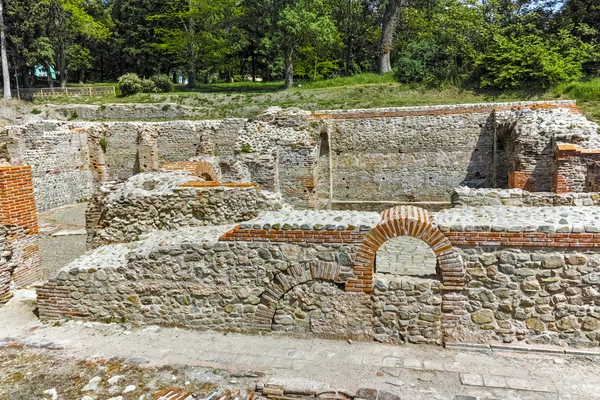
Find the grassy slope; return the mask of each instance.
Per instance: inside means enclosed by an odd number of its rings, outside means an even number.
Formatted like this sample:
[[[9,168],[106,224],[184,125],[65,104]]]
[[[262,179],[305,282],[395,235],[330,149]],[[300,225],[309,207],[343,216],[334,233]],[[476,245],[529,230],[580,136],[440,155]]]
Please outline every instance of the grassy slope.
[[[262,83],[253,83],[247,82],[228,84],[204,85],[193,91],[183,91],[164,94],[140,94],[128,97],[76,98],[53,98],[52,103],[70,103],[74,102],[91,104],[110,103],[155,103],[168,102],[197,107],[204,109],[203,118],[250,117],[258,114],[268,107],[274,106],[289,107],[297,107],[309,110],[330,109],[342,109],[428,105],[530,100],[576,99],[582,111],[590,118],[600,122],[600,79],[588,82],[560,86],[549,91],[480,92],[450,88],[435,89],[409,86],[395,82],[392,76],[381,76],[373,74],[364,74],[355,77],[335,79],[304,84],[290,90],[282,90],[282,82]]]

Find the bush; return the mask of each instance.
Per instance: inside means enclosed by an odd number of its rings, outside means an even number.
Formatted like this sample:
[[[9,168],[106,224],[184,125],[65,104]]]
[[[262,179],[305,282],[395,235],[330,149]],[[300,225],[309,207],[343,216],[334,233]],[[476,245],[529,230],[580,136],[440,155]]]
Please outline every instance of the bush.
[[[129,73],[120,77],[118,81],[118,86],[123,96],[129,96],[140,92],[143,90],[143,86],[142,81],[137,74],[133,73]]]
[[[155,75],[150,78],[152,80],[156,87],[158,92],[165,93],[167,93],[173,91],[173,82],[172,84],[171,79],[168,75],[162,74],[157,74],[159,75]]]
[[[562,31],[554,36],[541,37],[536,35],[527,35],[515,37],[509,36],[495,35],[486,52],[478,55],[476,62],[478,79],[482,88],[491,88],[510,89],[527,86],[548,88],[562,82],[581,78],[583,64],[592,59],[594,51],[593,47],[572,36],[568,32]]]
[[[158,90],[155,84],[152,80],[148,79],[145,79],[141,81],[142,88],[142,92],[145,93],[156,93],[159,91]]]

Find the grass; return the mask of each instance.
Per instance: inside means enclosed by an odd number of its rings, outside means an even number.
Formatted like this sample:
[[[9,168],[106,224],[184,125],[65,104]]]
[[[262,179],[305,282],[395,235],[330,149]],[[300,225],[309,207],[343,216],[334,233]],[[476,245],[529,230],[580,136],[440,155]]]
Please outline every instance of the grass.
[[[184,106],[196,107],[195,118],[204,119],[235,117],[252,117],[273,106],[288,107],[297,107],[308,110],[370,108],[472,103],[569,99],[575,99],[583,113],[590,118],[600,122],[600,78],[560,85],[550,90],[480,91],[462,89],[450,87],[440,88],[427,88],[395,82],[392,75],[363,74],[355,76],[312,82],[299,82],[298,87],[288,90],[283,90],[283,82],[244,82],[225,84],[202,85],[192,91],[179,86],[177,92],[153,94],[138,94],[127,97],[111,96],[88,98],[84,97],[74,98],[59,97],[37,101],[45,103],[66,104],[74,103],[95,104],[126,103],[173,103]]]

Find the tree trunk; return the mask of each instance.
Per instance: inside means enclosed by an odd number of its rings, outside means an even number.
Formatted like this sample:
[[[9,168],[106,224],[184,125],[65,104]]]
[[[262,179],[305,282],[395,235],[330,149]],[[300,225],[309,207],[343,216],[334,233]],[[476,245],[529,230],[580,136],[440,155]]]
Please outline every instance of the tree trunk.
[[[293,87],[293,50],[290,46],[290,48],[286,49],[284,59],[285,57],[285,89],[289,89]]]
[[[61,46],[59,58],[60,82],[60,86],[64,89],[67,85],[67,79],[66,58],[66,48],[63,46]]]
[[[251,68],[252,78],[252,82],[256,82],[256,64],[255,55],[255,51],[253,48],[251,55]]]
[[[0,54],[2,71],[3,79],[3,94],[5,100],[11,100],[10,73],[8,65],[7,52],[7,46],[6,41],[4,19],[3,0],[0,0]]]
[[[21,76],[22,78],[23,88],[29,88],[31,87],[30,83],[29,76],[30,71],[28,67],[21,67]],[[13,62],[14,64],[14,60],[13,58]]]
[[[192,58],[189,63],[188,78],[188,88],[196,88],[196,67],[193,58]]]
[[[390,54],[393,46],[393,38],[394,30],[399,12],[401,0],[388,0],[388,3],[385,9],[382,24],[382,31],[379,46],[380,57],[379,64],[379,69],[381,74],[387,73],[392,71]]]
[[[54,81],[52,77],[52,75],[51,66],[49,65],[46,66],[47,74],[47,79],[49,88],[53,88],[54,86]]]

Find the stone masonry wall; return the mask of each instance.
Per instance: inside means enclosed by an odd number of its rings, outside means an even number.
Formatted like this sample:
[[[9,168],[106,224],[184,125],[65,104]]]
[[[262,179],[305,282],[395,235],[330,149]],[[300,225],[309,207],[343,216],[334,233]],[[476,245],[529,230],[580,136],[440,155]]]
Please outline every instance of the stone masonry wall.
[[[163,163],[185,161],[197,157],[213,157],[225,169],[232,169],[268,190],[280,191],[289,204],[305,208],[367,209],[384,210],[391,203],[424,202],[435,208],[448,202],[453,189],[461,184],[471,187],[510,187],[535,190],[583,191],[589,156],[562,168],[554,157],[554,143],[576,144],[586,151],[600,147],[596,125],[586,120],[578,111],[573,102],[547,102],[543,103],[505,103],[364,110],[308,112],[296,109],[271,109],[253,119],[228,119],[219,121],[119,122],[44,121],[0,129],[0,147],[7,147],[4,155],[11,164],[32,165],[38,209],[43,210],[89,198],[93,187],[103,182],[126,179],[137,173],[159,170]],[[575,176],[575,184],[563,183]]]
[[[452,195],[452,206],[469,206],[473,207],[484,206],[521,206],[525,207],[536,206],[591,206],[600,204],[600,194],[596,193],[568,193],[560,194],[549,192],[531,192],[520,189],[473,189],[466,187],[455,188],[455,190]]]
[[[6,139],[11,164],[16,165],[30,165],[32,170],[35,200],[38,210],[42,211],[88,199],[93,189],[91,172],[88,167],[89,159],[86,133],[81,129],[64,127],[48,122],[41,122],[29,126],[9,127]]]
[[[120,184],[105,184],[95,195],[90,203],[86,212],[88,239],[88,246],[95,247],[110,243],[122,243],[136,240],[140,235],[155,230],[171,230],[185,226],[219,225],[245,221],[255,218],[261,210],[280,210],[288,207],[281,199],[280,195],[256,189],[252,187],[232,188],[220,186],[208,187],[180,187],[181,184],[192,182],[202,183],[199,178],[183,173],[172,172],[170,173],[141,173]]]
[[[498,341],[509,343],[524,341],[530,344],[548,344],[593,347],[600,346],[600,254],[593,252],[534,250],[511,248],[495,251],[483,248],[463,249],[467,272],[467,309],[472,320],[478,327],[476,340],[482,342]]]
[[[194,328],[242,331],[270,330],[272,319],[264,320],[259,316],[276,289],[281,291],[273,307],[286,311],[295,301],[291,294],[286,298],[283,294],[300,282],[310,285],[315,281],[343,282],[344,277],[335,272],[352,261],[348,256],[357,250],[352,246],[336,244],[316,244],[215,242],[216,238],[231,227],[217,228],[184,228],[176,232],[155,232],[144,238],[131,250],[122,244],[106,246],[75,261],[38,289],[38,301],[41,319],[78,318],[111,321],[126,321],[145,324],[167,324]],[[365,309],[370,309],[369,295],[349,293],[334,289],[339,295],[331,311],[322,306],[321,312],[342,313],[338,330],[325,332],[321,315],[307,315],[305,320],[326,336],[369,337],[371,332],[370,315],[365,315]],[[310,289],[311,302],[324,304],[332,301],[328,291]],[[355,321],[346,327],[341,321]]]
[[[441,305],[442,301],[440,280],[420,279],[409,277],[396,276],[391,278],[387,277],[382,277],[375,280],[373,296],[373,306],[375,339],[382,342],[405,343],[405,342],[418,343],[441,344]]]
[[[379,215],[373,213],[298,211],[267,212],[237,226],[179,228],[169,232],[155,231],[130,243],[104,246],[71,263],[38,290],[39,313],[43,319],[73,318],[181,325],[194,328],[245,331],[264,331],[333,337],[373,338],[380,341],[426,343],[460,342],[552,344],[574,346],[600,346],[600,253],[596,250],[600,241],[599,207],[556,207],[459,207],[432,215],[415,207],[394,208]],[[400,234],[416,237],[429,244],[437,256],[439,279],[374,273],[368,250]]]
[[[0,229],[0,307],[10,300],[12,296],[11,290],[12,274],[14,267],[14,265],[10,262],[11,254],[10,248],[8,244],[7,229],[3,225]]]

